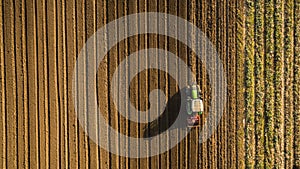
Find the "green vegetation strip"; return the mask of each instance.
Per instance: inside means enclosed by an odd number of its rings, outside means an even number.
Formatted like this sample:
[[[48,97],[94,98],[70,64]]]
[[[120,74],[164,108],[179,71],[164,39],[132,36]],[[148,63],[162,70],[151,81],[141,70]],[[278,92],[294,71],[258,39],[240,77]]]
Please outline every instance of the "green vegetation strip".
[[[294,21],[293,10],[294,6],[293,4],[293,0],[286,0],[285,3],[285,7],[284,11],[285,17],[284,24],[285,22],[284,29],[284,64],[285,62],[284,69],[284,73],[285,85],[284,89],[285,95],[284,101],[285,125],[284,123],[285,128],[284,133],[285,133],[284,137],[285,141],[285,168],[292,168],[293,166],[293,126],[294,124],[293,111],[293,67],[294,63],[293,58],[293,42],[294,40],[293,35],[294,37],[293,30],[293,19]]]
[[[256,145],[255,168],[264,168],[264,89],[265,91],[264,84],[264,29],[264,1],[262,0],[258,0],[255,4],[255,131]]]
[[[294,22],[295,20],[294,41],[294,64],[295,62],[294,69],[294,100],[294,126],[294,149],[295,167],[296,167],[300,168],[300,14],[299,16],[300,10],[300,4],[299,0],[295,0]]]
[[[275,108],[274,115],[274,138],[275,152],[274,167],[277,168],[284,168],[284,123],[283,100],[283,73],[283,65],[284,61],[283,52],[283,13],[284,15],[283,6],[283,2],[280,0],[275,0],[275,15],[274,13],[275,19],[275,37],[274,35],[275,41],[275,72],[274,76],[275,88],[275,100],[274,104]]]
[[[245,42],[246,40],[245,53],[245,83],[246,87],[245,94],[245,100],[246,128],[246,168],[254,168],[255,149],[254,128],[254,3],[252,0],[248,0],[247,2],[246,0],[246,8],[247,6],[246,13],[246,37]]]
[[[236,9],[237,13],[237,30],[236,28],[237,36],[236,34],[237,42],[237,48],[236,46],[237,52],[237,104],[237,155],[237,168],[245,168],[245,151],[244,140],[245,136],[244,129],[244,77],[244,66],[245,62],[244,55],[244,47],[245,43],[244,39],[245,35],[244,30],[245,19],[244,8],[244,2],[242,1],[237,1],[237,5]]]
[[[265,3],[265,137],[266,135],[265,142],[265,168],[273,168],[274,164],[274,145],[273,141],[274,135],[274,100],[274,65],[274,18],[274,4],[272,0],[266,0]]]

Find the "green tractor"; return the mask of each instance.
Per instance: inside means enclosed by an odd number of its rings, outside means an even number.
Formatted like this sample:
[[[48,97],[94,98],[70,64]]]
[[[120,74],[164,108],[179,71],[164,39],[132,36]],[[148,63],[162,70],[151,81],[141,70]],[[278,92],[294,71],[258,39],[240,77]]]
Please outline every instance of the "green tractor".
[[[188,127],[196,127],[200,126],[200,115],[202,115],[204,110],[203,102],[201,94],[200,86],[194,83],[194,84],[187,86],[186,91],[187,100],[186,105],[186,110],[188,115],[187,122]]]

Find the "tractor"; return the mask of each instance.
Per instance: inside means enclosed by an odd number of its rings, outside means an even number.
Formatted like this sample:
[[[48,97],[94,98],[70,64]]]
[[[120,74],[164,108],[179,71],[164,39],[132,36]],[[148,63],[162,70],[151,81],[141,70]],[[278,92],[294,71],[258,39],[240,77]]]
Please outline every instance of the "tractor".
[[[195,83],[194,83],[191,85],[187,86],[186,91],[186,111],[188,115],[187,122],[187,126],[190,127],[199,127],[200,125],[200,117],[203,113],[204,109],[203,102],[201,94],[200,86]]]

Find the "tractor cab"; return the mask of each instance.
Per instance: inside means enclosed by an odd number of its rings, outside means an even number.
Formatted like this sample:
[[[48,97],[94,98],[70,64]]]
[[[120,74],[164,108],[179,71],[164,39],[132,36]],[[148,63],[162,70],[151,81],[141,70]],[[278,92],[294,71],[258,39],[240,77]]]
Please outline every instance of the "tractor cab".
[[[186,111],[188,115],[187,122],[187,126],[190,127],[196,127],[200,126],[200,117],[203,113],[204,109],[203,102],[201,94],[200,86],[196,84],[192,84],[192,85],[187,86],[186,91]]]

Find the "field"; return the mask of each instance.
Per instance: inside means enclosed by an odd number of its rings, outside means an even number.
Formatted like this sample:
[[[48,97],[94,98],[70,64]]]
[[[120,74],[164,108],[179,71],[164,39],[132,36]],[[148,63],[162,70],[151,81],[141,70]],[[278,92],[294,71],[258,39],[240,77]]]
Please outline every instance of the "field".
[[[201,1],[193,0],[188,1],[180,0],[137,1],[129,0],[85,0],[81,1],[71,0],[54,1],[24,0],[17,1],[3,0],[0,4],[0,162],[0,168],[150,168],[300,168],[300,0],[255,0],[205,0]],[[167,152],[148,158],[129,158],[118,156],[106,151],[89,138],[77,119],[72,94],[72,78],[77,57],[84,44],[96,31],[107,23],[123,16],[142,12],[162,12],[178,16],[194,24],[208,37],[215,47],[223,64],[227,81],[227,102],[219,125],[214,133],[206,142],[199,144],[199,140],[201,127],[193,129],[181,142]],[[168,75],[169,66],[177,64],[166,61],[165,70],[149,69],[138,74],[127,86],[131,92],[124,95],[137,109],[145,111],[150,108],[148,94],[154,89],[164,90],[168,103],[163,116],[148,124],[132,122],[119,114],[111,96],[119,96],[119,91],[110,92],[113,75],[119,64],[129,55],[142,49],[159,48],[172,52],[186,63],[196,75],[196,81],[202,88],[206,112],[201,120],[201,125],[205,122],[211,101],[211,83],[207,74],[207,69],[193,51],[184,44],[173,38],[155,34],[142,34],[125,39],[115,45],[103,59],[97,71],[96,91],[94,95],[108,124],[121,133],[133,137],[148,137],[166,130],[174,121],[178,113],[180,102],[179,88],[176,80]],[[143,62],[137,59],[130,67],[140,67]],[[177,134],[168,139],[177,139],[182,134],[182,130],[177,129]],[[129,69],[124,72],[119,72],[119,77],[127,77]],[[96,56],[93,60],[84,60],[96,67]],[[86,108],[92,103],[84,97]],[[159,27],[158,23],[152,23],[148,26]],[[199,48],[205,54],[204,45]],[[125,111],[127,115],[135,112]],[[178,71],[177,78],[182,77]],[[123,92],[121,84],[118,89]],[[98,139],[107,135],[99,135]],[[102,43],[107,46],[108,41]],[[157,111],[161,103],[156,106]],[[145,151],[152,151],[150,147]]]

